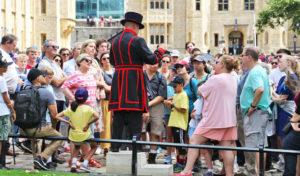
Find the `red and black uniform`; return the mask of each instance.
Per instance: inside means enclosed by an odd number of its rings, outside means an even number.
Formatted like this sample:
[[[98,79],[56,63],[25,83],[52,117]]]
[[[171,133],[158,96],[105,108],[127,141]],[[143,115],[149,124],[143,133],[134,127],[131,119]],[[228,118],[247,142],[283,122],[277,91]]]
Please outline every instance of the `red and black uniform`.
[[[144,39],[137,36],[134,31],[125,28],[124,31],[113,40],[110,52],[110,62],[115,68],[115,72],[113,77],[109,102],[109,110],[114,111],[113,132],[112,139],[120,139],[121,137],[124,123],[128,123],[132,135],[136,135],[139,139],[140,135],[142,122],[141,117],[142,113],[148,111],[148,100],[146,91],[145,80],[143,74],[143,64],[155,64],[160,62],[165,51],[160,48],[153,53],[148,48]],[[111,148],[115,148],[113,144]],[[117,149],[119,145],[116,144]]]

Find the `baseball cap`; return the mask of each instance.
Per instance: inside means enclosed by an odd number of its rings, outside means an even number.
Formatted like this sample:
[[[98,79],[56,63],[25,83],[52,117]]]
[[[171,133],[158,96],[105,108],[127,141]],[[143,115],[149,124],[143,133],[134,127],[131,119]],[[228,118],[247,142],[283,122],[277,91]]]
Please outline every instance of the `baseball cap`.
[[[180,56],[180,52],[177,50],[172,50],[171,53],[171,57],[179,57]]]
[[[179,75],[178,75],[176,76],[175,76],[173,80],[169,83],[169,86],[175,87],[176,86],[179,84],[183,84],[184,86],[185,83],[183,77]]]
[[[82,100],[83,99],[87,99],[89,95],[87,89],[83,88],[80,88],[76,90],[75,95],[75,99]]]
[[[180,62],[174,65],[176,69],[177,69],[179,65],[187,66],[190,67],[189,63],[187,61],[181,60]]]
[[[204,56],[200,55],[199,55],[195,57],[194,56],[193,61],[206,62],[207,62],[207,60]]]
[[[6,59],[4,59],[1,52],[0,53],[0,67],[2,68],[7,67],[13,63],[14,62],[7,62]]]
[[[76,62],[78,64],[83,60],[87,58],[91,59],[90,55],[89,55],[85,53],[84,53],[82,54],[81,54],[77,57]]]
[[[32,68],[29,72],[27,76],[28,81],[32,82],[33,81],[38,77],[41,75],[44,75],[44,77],[47,73],[47,71],[45,70],[42,71],[36,68]]]

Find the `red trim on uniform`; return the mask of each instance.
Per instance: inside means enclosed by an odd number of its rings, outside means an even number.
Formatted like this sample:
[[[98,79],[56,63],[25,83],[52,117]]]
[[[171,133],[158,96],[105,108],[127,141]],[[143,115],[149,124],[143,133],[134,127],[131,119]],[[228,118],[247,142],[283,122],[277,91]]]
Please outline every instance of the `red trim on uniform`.
[[[138,36],[133,36],[135,37],[132,37],[128,44],[128,53],[130,64],[132,64],[130,52],[130,46],[133,40],[134,39]]]
[[[143,82],[142,85],[142,97],[143,95],[142,100],[142,109],[145,109],[146,112],[148,112],[147,106],[147,102],[145,98],[146,97],[147,98],[146,94],[145,96],[145,90]],[[143,73],[141,73],[141,80],[144,80]]]
[[[120,107],[122,100],[123,86],[124,76],[124,74],[125,76],[124,71],[122,71],[122,79],[121,86],[122,84],[121,89],[121,91],[119,93],[119,108],[122,108]]]
[[[123,110],[134,111],[144,111],[144,109],[132,108],[119,108],[117,109],[109,109],[109,111],[119,111]]]
[[[115,56],[114,47],[115,38],[112,43],[112,46],[111,46],[114,58],[115,62],[115,65],[117,65],[117,61]]]
[[[157,56],[156,54],[155,56],[157,60],[155,64],[156,64],[160,61],[159,60]]]
[[[118,88],[117,90],[119,95],[119,88],[120,90],[119,85],[119,71],[118,73],[117,80],[118,78],[117,82],[118,80],[117,84]],[[110,93],[110,97],[109,104],[117,104],[120,102],[116,101],[118,102],[111,102],[111,97],[112,93]]]
[[[137,83],[136,90],[138,90],[139,84],[139,72],[137,72]]]
[[[165,54],[165,50],[162,48],[161,48],[156,49],[162,52],[162,54]]]
[[[161,56],[160,52],[155,52],[157,53],[159,53],[157,54],[161,57],[159,58],[162,58],[162,54]]]
[[[133,33],[131,34],[137,35],[133,30],[126,28],[122,31],[126,32]]]
[[[125,103],[139,104],[139,101],[131,101],[127,100],[128,98],[128,79],[126,79],[126,84],[125,88],[126,86],[125,99]],[[126,78],[128,78],[128,70],[126,70]]]
[[[138,67],[143,68],[143,66],[141,65],[119,65],[115,66],[115,68],[124,67],[125,68],[126,67],[130,68],[131,67]]]
[[[139,68],[118,68],[114,70],[116,71],[121,70],[119,71],[128,70],[143,70]]]
[[[120,38],[119,41],[119,52],[121,60],[121,63],[124,64],[123,61],[123,59],[121,51],[121,41],[123,36],[125,32],[124,30],[123,33],[122,33]]]

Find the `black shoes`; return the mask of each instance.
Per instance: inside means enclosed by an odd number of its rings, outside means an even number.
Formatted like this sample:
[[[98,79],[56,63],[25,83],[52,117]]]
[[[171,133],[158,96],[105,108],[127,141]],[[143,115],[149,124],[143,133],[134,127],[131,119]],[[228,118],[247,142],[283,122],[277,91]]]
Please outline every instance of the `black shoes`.
[[[10,168],[6,168],[8,167],[2,165],[1,163],[0,165],[0,170],[10,170]]]
[[[54,155],[53,157],[52,155],[52,161],[56,163],[62,164],[66,162],[64,159],[61,159]]]
[[[156,155],[158,154],[150,153],[149,154],[148,161],[147,159],[148,164],[156,164],[155,159],[156,159]]]
[[[201,168],[201,161],[198,159],[197,158],[194,164],[193,170],[192,171],[197,173],[200,172]]]
[[[34,161],[34,168],[44,170],[49,171],[50,169],[45,163],[42,159],[41,156],[37,156],[35,160]]]
[[[27,140],[23,142],[20,142],[20,146],[21,146],[23,151],[31,154],[32,152],[31,144],[31,140]]]

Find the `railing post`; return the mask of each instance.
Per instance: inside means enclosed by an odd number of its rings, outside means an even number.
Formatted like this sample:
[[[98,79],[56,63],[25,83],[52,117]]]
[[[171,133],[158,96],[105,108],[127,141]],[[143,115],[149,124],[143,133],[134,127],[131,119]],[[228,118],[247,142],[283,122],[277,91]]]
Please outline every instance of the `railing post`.
[[[137,160],[137,145],[136,141],[137,137],[135,136],[133,136],[132,143],[132,176],[136,176],[137,174],[137,170],[136,166]]]
[[[260,145],[259,150],[259,174],[260,176],[264,176],[264,149],[263,145]]]

